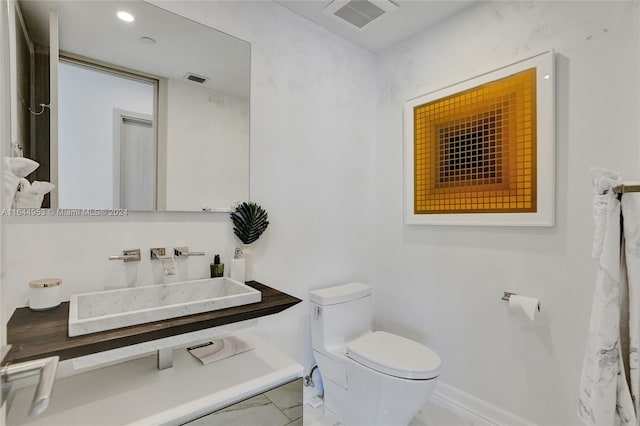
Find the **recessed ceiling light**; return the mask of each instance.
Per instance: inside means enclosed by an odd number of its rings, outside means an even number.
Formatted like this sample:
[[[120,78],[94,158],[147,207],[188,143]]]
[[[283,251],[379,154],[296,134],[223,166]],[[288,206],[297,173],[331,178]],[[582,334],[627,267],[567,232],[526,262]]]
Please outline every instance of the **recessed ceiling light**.
[[[141,37],[140,36],[140,40],[143,44],[150,45],[154,45],[156,44],[156,40],[151,37],[145,36]]]
[[[118,18],[126,22],[132,22],[135,20],[134,16],[130,13],[123,11],[119,11],[117,14]]]

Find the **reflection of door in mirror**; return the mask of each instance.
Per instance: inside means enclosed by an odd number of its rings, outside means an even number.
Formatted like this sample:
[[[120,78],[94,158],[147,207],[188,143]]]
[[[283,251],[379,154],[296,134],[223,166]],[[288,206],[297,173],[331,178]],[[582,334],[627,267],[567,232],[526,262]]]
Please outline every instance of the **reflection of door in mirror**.
[[[153,117],[149,115],[138,114],[117,109],[114,114],[114,208],[137,210],[155,210],[155,185],[156,171],[155,167],[156,149],[153,121]]]
[[[61,61],[59,68],[59,191],[59,207],[96,209],[125,208],[136,210],[155,210],[155,166],[156,148],[153,118],[157,84],[152,80],[89,64]]]

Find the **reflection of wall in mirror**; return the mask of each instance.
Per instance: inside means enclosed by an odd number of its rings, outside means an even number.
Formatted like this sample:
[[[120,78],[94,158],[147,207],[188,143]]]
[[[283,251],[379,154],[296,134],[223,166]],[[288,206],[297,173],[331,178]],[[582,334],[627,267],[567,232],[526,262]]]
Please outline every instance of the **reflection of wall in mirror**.
[[[46,181],[50,181],[50,110],[45,108],[40,116],[32,116],[32,120],[36,122],[32,128],[35,133],[32,137],[32,149],[29,158],[36,160],[40,165],[33,173],[30,180]],[[34,66],[34,91],[35,95],[32,103],[38,108],[40,103],[50,103],[49,86],[49,48],[37,44],[35,45]],[[43,207],[49,207],[50,203],[49,198],[50,194],[46,194]]]
[[[207,208],[229,208],[234,202],[246,200],[249,183],[249,100],[244,98],[201,87],[194,83],[169,80],[168,85],[167,138],[167,177],[166,210],[175,211],[201,211]]]
[[[59,208],[114,208],[114,163],[113,110],[118,109],[153,115],[154,89],[153,85],[113,75],[65,62],[60,62],[59,81],[60,92],[59,115]]]

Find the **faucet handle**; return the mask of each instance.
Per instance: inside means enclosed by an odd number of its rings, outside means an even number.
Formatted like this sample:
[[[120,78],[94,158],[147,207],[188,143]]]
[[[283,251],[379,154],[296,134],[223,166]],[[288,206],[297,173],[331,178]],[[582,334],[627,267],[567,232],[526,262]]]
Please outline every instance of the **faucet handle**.
[[[139,261],[141,260],[140,249],[132,249],[128,250],[123,250],[123,254],[121,255],[115,255],[109,256],[109,260],[122,260],[125,262]]]
[[[174,248],[174,256],[178,258],[186,258],[190,256],[203,256],[206,254],[203,252],[189,252],[189,251],[188,247],[184,246],[182,247],[178,247]]]

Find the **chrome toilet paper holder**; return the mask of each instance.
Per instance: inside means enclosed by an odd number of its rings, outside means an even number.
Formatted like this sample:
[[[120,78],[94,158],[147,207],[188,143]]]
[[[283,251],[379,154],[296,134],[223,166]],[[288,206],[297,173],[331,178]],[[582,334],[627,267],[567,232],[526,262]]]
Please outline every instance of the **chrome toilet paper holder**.
[[[517,293],[509,292],[505,291],[502,297],[501,296],[501,300],[508,301],[509,301],[511,296],[513,295],[517,295]],[[541,310],[540,304],[539,302],[537,308],[538,312],[542,311]]]
[[[503,296],[502,296],[501,300],[508,301],[509,301],[511,296],[514,295],[518,295],[515,293],[505,291]]]

